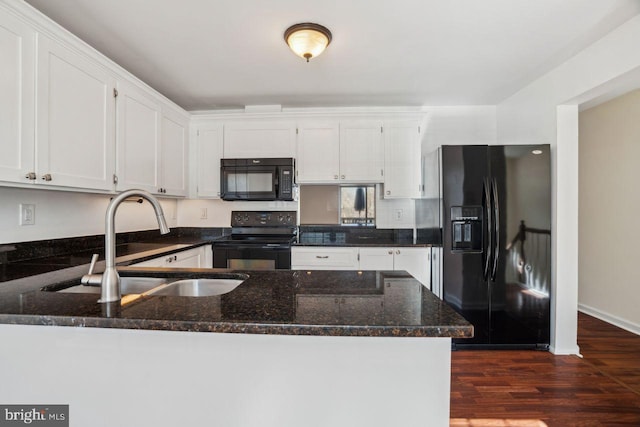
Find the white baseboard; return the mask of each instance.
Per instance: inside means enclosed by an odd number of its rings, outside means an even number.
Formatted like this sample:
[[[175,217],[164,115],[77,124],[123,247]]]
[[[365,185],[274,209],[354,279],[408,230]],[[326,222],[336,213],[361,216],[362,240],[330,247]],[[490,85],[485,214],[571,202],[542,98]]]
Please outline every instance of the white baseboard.
[[[614,325],[635,334],[640,335],[640,324],[634,323],[611,314],[607,313],[595,308],[582,304],[578,304],[578,309],[579,311],[597,318],[601,320]]]
[[[555,355],[575,355],[581,357],[580,350],[578,346],[564,347],[556,347],[554,344],[550,345],[549,352]]]

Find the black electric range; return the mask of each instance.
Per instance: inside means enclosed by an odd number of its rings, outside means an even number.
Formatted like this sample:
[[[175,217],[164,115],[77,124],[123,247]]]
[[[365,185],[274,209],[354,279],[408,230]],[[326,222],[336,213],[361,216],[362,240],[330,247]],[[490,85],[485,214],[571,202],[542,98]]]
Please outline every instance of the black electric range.
[[[297,227],[297,216],[295,211],[232,211],[231,220],[232,231],[230,235],[217,240],[213,244],[213,267],[248,270],[258,270],[291,269],[291,245],[295,239]]]

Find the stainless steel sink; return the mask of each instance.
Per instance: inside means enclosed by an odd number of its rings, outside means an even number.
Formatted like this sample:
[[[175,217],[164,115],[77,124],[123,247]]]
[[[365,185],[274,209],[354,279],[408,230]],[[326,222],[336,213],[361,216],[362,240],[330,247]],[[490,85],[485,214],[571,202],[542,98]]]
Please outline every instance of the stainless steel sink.
[[[164,296],[201,297],[220,295],[230,292],[246,280],[249,276],[245,274],[235,273],[223,273],[222,277],[185,279],[178,277],[120,277],[121,295],[138,294]],[[101,294],[101,286],[74,285],[62,288],[58,285],[50,285],[42,290],[64,293],[80,293]]]
[[[173,282],[153,289],[147,295],[179,296],[190,297],[200,297],[220,295],[230,292],[240,285],[244,280],[232,279],[217,279],[202,278],[198,279],[186,279]]]
[[[120,277],[121,295],[134,294],[142,294],[161,285],[166,284],[174,280],[175,279],[169,278],[145,277]],[[76,285],[57,291],[64,293],[90,293],[101,294],[101,286],[96,286]]]

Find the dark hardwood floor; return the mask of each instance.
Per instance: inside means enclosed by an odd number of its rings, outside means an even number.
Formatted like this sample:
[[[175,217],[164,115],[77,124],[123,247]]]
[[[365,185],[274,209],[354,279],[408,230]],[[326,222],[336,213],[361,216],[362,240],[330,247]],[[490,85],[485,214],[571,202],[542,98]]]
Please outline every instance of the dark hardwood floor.
[[[451,412],[450,426],[640,426],[640,337],[587,315],[579,313],[578,342],[584,359],[574,356],[555,356],[548,352],[526,351],[453,351],[452,356]]]

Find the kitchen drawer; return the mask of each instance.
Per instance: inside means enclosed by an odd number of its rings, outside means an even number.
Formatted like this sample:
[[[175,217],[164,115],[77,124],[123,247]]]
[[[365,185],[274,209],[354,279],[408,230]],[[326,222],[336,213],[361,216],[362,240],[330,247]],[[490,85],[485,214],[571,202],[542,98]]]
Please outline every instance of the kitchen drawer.
[[[292,269],[316,269],[320,270],[324,269],[339,270],[356,270],[359,268],[358,257],[358,248],[333,248],[311,247],[292,247]]]

